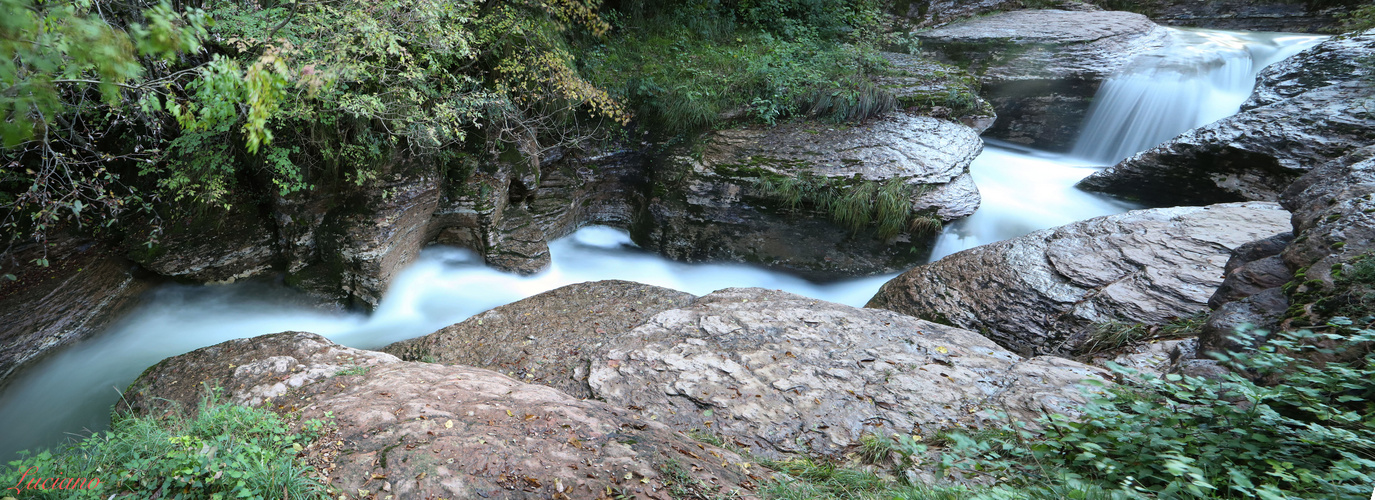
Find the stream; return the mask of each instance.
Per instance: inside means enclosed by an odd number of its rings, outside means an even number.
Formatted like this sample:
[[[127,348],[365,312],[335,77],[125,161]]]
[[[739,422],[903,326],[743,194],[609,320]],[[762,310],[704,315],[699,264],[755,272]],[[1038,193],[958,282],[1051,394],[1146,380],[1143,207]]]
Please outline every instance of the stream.
[[[785,273],[739,264],[684,264],[636,248],[623,230],[592,226],[549,244],[553,262],[548,269],[528,278],[485,268],[475,252],[432,246],[394,280],[373,315],[337,311],[287,287],[256,283],[209,286],[165,285],[149,293],[136,308],[100,334],[64,349],[25,369],[0,391],[0,460],[9,460],[17,450],[54,446],[66,438],[109,427],[109,411],[123,389],[147,367],[167,357],[233,339],[291,330],[316,332],[344,345],[368,349],[427,334],[486,310],[568,284],[609,279],[636,281],[703,295],[726,287],[764,287],[861,307],[892,274],[817,284]],[[991,142],[970,168],[984,201],[975,215],[947,226],[933,250],[932,260],[972,247],[1091,217],[1123,212],[1136,206],[1076,190],[1072,185],[1099,167],[1164,141],[1184,131],[1235,113],[1250,91],[1258,69],[1321,42],[1324,36],[1171,29],[1172,43],[1157,55],[1140,57],[1130,68],[1104,83],[1090,112],[1085,132],[1071,154],[1053,154]]]

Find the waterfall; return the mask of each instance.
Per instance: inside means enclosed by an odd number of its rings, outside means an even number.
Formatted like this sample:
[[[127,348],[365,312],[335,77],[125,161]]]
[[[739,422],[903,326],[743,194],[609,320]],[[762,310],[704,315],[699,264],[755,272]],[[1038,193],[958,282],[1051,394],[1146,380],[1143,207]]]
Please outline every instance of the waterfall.
[[[1252,91],[1257,73],[1266,66],[1320,43],[1325,36],[1164,28],[1170,30],[1170,41],[1160,50],[1139,57],[1105,82],[1095,96],[1073,151],[1068,154],[1047,153],[992,141],[971,165],[971,173],[984,199],[975,215],[949,225],[938,239],[930,257],[933,261],[958,251],[1089,218],[1123,212],[1140,206],[1079,190],[1073,185],[1097,169],[1166,141],[1186,131],[1234,114]]]
[[[1290,56],[1321,42],[1326,37],[1174,28],[1167,28],[1171,34],[1166,46],[1159,51],[1141,56],[1103,83],[1093,101],[1079,137],[1070,156],[1098,165],[1114,164],[1131,155],[1164,142],[1188,130],[1235,114],[1253,89],[1257,73],[1267,65]]]

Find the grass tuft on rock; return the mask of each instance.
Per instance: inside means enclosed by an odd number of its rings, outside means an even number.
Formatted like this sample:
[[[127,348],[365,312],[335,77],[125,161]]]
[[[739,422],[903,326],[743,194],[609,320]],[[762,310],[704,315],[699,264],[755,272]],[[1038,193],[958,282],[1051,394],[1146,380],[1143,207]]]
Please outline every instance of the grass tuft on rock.
[[[854,233],[858,233],[871,226],[875,227],[875,237],[884,240],[892,238],[906,231],[916,235],[937,234],[943,227],[941,220],[929,214],[913,213],[912,201],[927,192],[929,186],[911,184],[905,179],[895,178],[884,181],[821,177],[805,171],[792,176],[766,174],[760,175],[755,189],[758,196],[776,201],[782,209],[791,210],[807,207],[825,213],[839,226]]]

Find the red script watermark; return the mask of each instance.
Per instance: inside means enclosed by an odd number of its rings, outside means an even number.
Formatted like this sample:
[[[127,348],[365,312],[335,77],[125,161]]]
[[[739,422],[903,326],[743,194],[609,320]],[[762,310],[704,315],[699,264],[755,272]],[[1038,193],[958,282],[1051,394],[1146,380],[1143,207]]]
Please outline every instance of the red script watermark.
[[[16,496],[24,491],[35,490],[61,490],[84,489],[98,489],[101,482],[99,478],[79,478],[47,477],[29,476],[36,471],[32,465],[21,477],[15,486],[9,488],[5,491],[14,491]]]

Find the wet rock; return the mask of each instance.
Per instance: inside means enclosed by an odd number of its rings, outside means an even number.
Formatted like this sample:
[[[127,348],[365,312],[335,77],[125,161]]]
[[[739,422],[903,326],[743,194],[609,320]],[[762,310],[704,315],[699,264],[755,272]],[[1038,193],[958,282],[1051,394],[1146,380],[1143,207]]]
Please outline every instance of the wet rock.
[[[337,273],[339,290],[351,301],[371,309],[376,307],[390,282],[406,265],[412,262],[429,239],[429,223],[439,206],[440,184],[438,173],[432,164],[408,165],[395,165],[382,179],[349,199],[326,215],[319,238],[321,265]]]
[[[1222,280],[1222,269],[1234,248],[1288,228],[1288,214],[1273,203],[1242,203],[1143,210],[1091,219],[956,253],[936,262],[914,268],[886,283],[868,305],[981,332],[1004,347],[1023,353],[1074,354],[1086,343],[1092,323],[1111,320],[1157,325],[1206,310],[1207,300]]]
[[[1247,200],[1277,200],[1280,192],[1312,168],[1338,158],[1375,140],[1375,117],[1367,108],[1375,90],[1357,71],[1349,70],[1352,62],[1375,53],[1375,32],[1358,36],[1333,39],[1262,71],[1257,88],[1244,110],[1236,115],[1185,133],[1168,142],[1131,157],[1080,182],[1080,188],[1134,198],[1148,203],[1168,205],[1212,203]]]
[[[1197,377],[1201,378],[1219,380],[1225,379],[1231,371],[1214,360],[1196,359],[1184,360],[1176,373],[1183,376]]]
[[[1102,81],[1139,55],[1160,47],[1166,42],[1167,34],[1143,15],[1126,12],[1099,11],[1027,10],[1008,12],[972,19],[917,33],[924,52],[973,72],[983,85],[982,92],[993,104],[999,118],[985,134],[992,137],[1051,150],[1065,150],[1072,146],[1093,97]]]
[[[477,251],[492,268],[529,275],[546,268],[550,261],[548,242],[571,233],[585,224],[594,223],[626,228],[634,218],[635,195],[642,190],[644,156],[637,151],[621,148],[580,151],[554,150],[540,158],[539,175],[522,181],[516,174],[529,168],[512,166],[507,162],[499,162],[494,173],[476,172],[460,186],[446,195],[429,226],[429,232],[434,243],[468,248]]]
[[[16,249],[11,256],[20,262],[30,262],[35,259],[46,258],[51,262],[50,268],[30,264],[19,268],[5,268],[1,274],[14,274],[15,280],[0,278],[0,387],[20,367],[59,348],[84,339],[104,329],[110,322],[136,303],[139,296],[151,286],[151,282],[135,277],[135,265],[122,257],[117,251],[92,240],[60,234],[51,234],[46,249],[32,244]]]
[[[754,499],[753,488],[768,478],[750,474],[737,454],[699,443],[660,424],[599,402],[579,400],[550,387],[523,383],[491,371],[467,367],[401,361],[388,354],[346,348],[310,333],[288,332],[219,344],[165,360],[145,372],[128,390],[121,410],[157,414],[175,405],[194,410],[210,386],[223,388],[221,397],[232,403],[254,406],[263,405],[290,416],[291,423],[320,418],[335,424],[329,435],[301,453],[332,486],[346,492],[381,492],[400,498],[604,498],[607,491],[622,492],[632,498],[671,498],[669,485],[703,497],[738,495]]]
[[[151,222],[138,223],[123,244],[127,249],[127,257],[151,271],[161,275],[187,281],[214,283],[225,283],[271,272],[276,258],[275,235],[269,222],[261,218],[254,203],[246,198],[232,200],[230,209],[209,208],[205,213],[197,213],[156,225]]]
[[[1293,241],[1294,237],[1292,231],[1286,231],[1267,238],[1244,244],[1234,249],[1233,254],[1224,267],[1224,272],[1229,274],[1238,267],[1250,262],[1281,254],[1286,247]]]
[[[1276,287],[1258,292],[1240,299],[1222,303],[1209,316],[1199,335],[1199,357],[1206,357],[1209,352],[1235,351],[1263,342],[1266,337],[1262,336],[1255,337],[1254,341],[1244,346],[1230,339],[1238,333],[1238,329],[1244,326],[1268,331],[1272,331],[1289,307],[1289,299],[1280,288]]]
[[[1210,307],[1216,308],[1226,303],[1254,295],[1264,290],[1281,286],[1293,278],[1293,274],[1279,255],[1273,255],[1244,264],[1227,273],[1226,277],[1208,302]]]
[[[902,268],[924,256],[913,248],[935,233],[901,224],[897,236],[881,241],[872,228],[854,232],[831,223],[834,215],[791,197],[828,183],[841,193],[853,193],[863,186],[874,188],[885,182],[906,185],[895,214],[935,222],[967,216],[977,207],[978,193],[967,177],[968,165],[983,147],[976,131],[954,122],[896,112],[868,120],[857,126],[805,122],[784,124],[774,128],[752,127],[718,131],[703,139],[701,154],[679,151],[653,167],[651,197],[643,214],[631,229],[636,243],[671,258],[688,261],[726,260],[752,262],[819,276],[870,274]],[[795,191],[764,189],[765,182],[795,182]],[[873,211],[872,196],[859,204],[863,211]]]
[[[1194,349],[1197,344],[1197,339],[1174,339],[1134,343],[1109,352],[1094,353],[1080,360],[1090,365],[1110,368],[1109,363],[1134,370],[1140,373],[1161,376],[1176,370],[1181,361],[1194,358]],[[1187,353],[1187,357],[1181,356]]]
[[[1331,38],[1308,50],[1267,67],[1258,74],[1256,88],[1242,107],[1243,111],[1275,104],[1309,91],[1367,77],[1371,72],[1370,66],[1362,63],[1362,59],[1370,56],[1375,49],[1375,29],[1362,33],[1355,33]]]
[[[1345,157],[1328,163],[1314,170],[1289,187],[1281,197],[1282,203],[1293,212],[1293,225],[1296,238],[1283,252],[1284,259],[1291,268],[1304,270],[1304,281],[1318,281],[1314,285],[1330,290],[1334,285],[1333,271],[1339,269],[1346,263],[1375,249],[1375,147],[1365,147]]]
[[[569,285],[490,310],[426,336],[393,344],[382,349],[403,359],[465,365],[495,370],[527,382],[548,385],[579,398],[594,397],[586,383],[590,364],[627,332],[660,312],[684,306],[692,302],[695,296],[670,289],[630,282],[610,280]]]

